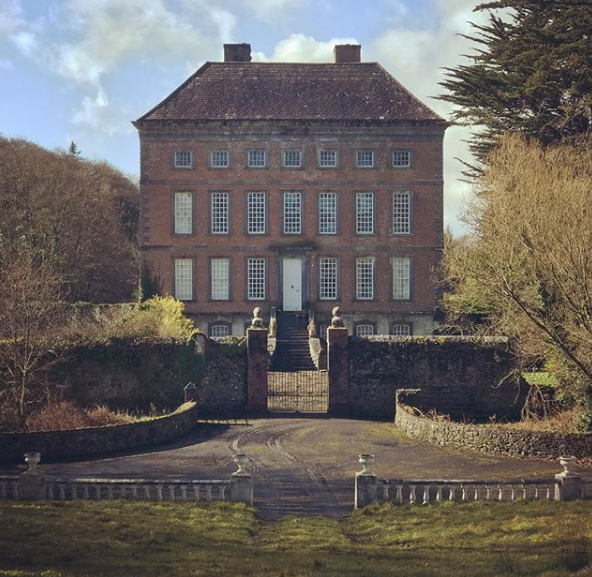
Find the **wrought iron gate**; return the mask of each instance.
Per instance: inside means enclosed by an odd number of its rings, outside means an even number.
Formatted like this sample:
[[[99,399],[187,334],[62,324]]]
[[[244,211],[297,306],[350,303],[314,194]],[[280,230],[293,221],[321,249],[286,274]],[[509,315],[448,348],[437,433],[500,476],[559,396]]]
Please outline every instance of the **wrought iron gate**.
[[[326,413],[328,409],[328,381],[327,370],[319,371],[275,372],[268,372],[268,390],[267,407],[270,412],[311,413]]]

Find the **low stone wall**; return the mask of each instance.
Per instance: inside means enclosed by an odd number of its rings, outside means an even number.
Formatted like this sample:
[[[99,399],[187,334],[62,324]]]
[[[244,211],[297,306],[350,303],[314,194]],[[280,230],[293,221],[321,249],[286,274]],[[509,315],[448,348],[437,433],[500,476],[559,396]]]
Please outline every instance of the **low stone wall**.
[[[165,416],[130,424],[95,427],[57,431],[22,433],[0,433],[0,463],[21,463],[25,452],[40,452],[44,462],[67,460],[115,451],[126,450],[166,442],[183,436],[190,432],[197,424],[198,408],[196,403],[186,403],[173,413]]]
[[[416,403],[415,397],[400,390],[396,408],[395,424],[407,436],[438,445],[462,449],[466,449],[489,453],[500,453],[517,456],[534,456],[549,459],[556,459],[562,456],[588,457],[592,455],[592,434],[576,434],[511,430],[500,426],[457,423],[450,421],[439,421],[418,415],[412,408]]]
[[[393,418],[395,411],[395,391],[401,389],[421,388],[418,398],[420,405],[457,418],[485,419],[492,414],[500,418],[514,418],[520,414],[528,387],[523,380],[510,376],[515,368],[515,358],[509,340],[504,338],[448,337],[378,337],[350,338],[348,347],[349,367],[349,385],[348,390],[349,404],[352,416]]]

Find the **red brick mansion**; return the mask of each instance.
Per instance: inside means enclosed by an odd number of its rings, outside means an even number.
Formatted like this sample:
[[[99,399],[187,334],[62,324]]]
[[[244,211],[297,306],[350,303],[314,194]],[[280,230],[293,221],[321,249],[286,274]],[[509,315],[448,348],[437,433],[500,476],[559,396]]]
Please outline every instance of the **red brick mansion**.
[[[273,306],[282,311],[313,311],[318,326],[327,325],[332,307],[340,306],[352,334],[431,334],[438,295],[434,276],[441,259],[443,234],[443,193],[442,144],[447,123],[408,91],[377,63],[360,62],[360,45],[336,46],[334,64],[252,63],[249,44],[225,45],[225,62],[207,62],[168,97],[134,123],[139,132],[141,149],[141,248],[143,263],[164,293],[174,294],[203,331],[213,336],[242,335],[256,305],[268,315]]]

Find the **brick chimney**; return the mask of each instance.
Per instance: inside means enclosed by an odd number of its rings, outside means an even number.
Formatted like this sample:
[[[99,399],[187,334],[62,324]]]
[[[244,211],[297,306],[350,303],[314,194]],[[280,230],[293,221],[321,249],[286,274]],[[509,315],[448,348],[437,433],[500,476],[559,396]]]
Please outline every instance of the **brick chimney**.
[[[346,45],[335,45],[334,47],[335,63],[339,64],[342,63],[357,63],[361,62],[361,45],[348,44]]]
[[[242,43],[240,44],[224,44],[224,62],[251,62],[251,45],[247,43]]]

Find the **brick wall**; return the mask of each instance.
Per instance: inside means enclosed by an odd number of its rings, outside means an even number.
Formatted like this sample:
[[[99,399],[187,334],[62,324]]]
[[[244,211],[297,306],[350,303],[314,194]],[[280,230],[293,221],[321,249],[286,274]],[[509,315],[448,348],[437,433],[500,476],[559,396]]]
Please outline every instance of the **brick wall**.
[[[441,257],[443,221],[442,196],[442,127],[417,124],[348,126],[297,123],[245,122],[221,125],[212,122],[201,126],[184,125],[144,128],[141,132],[141,192],[142,196],[141,241],[144,260],[159,280],[162,292],[173,293],[173,266],[175,258],[194,258],[194,301],[186,303],[188,313],[206,313],[212,317],[249,312],[257,304],[268,311],[271,306],[281,306],[281,257],[292,256],[304,259],[304,306],[326,313],[338,303],[346,313],[432,314],[436,304],[436,286],[432,279]],[[267,299],[262,302],[246,301],[246,259],[253,256],[267,258]],[[393,301],[392,296],[392,276],[390,259],[394,256],[410,256],[413,260],[412,298],[408,301]],[[318,301],[318,259],[322,256],[338,257],[339,261],[339,295],[337,301]],[[391,235],[392,190],[412,190],[412,233],[408,235]],[[194,192],[194,235],[173,235],[173,194],[180,191]],[[210,300],[209,261],[213,257],[231,258],[230,301]],[[303,201],[303,232],[298,235],[282,234],[282,195],[283,191],[301,191]],[[355,257],[376,256],[375,300],[365,301],[355,299]],[[246,194],[254,191],[267,192],[267,235],[246,234]],[[339,222],[337,235],[318,235],[318,193],[322,191],[338,191]],[[372,190],[375,194],[375,235],[355,235],[355,192]],[[230,235],[210,234],[210,192],[230,192]],[[246,168],[246,150],[261,147],[268,151],[268,168]],[[282,149],[302,149],[304,167],[291,169],[280,166]],[[320,148],[338,149],[340,153],[338,169],[318,167],[317,153]],[[354,150],[367,148],[376,150],[376,168],[366,169],[356,168]],[[229,150],[230,169],[209,168],[208,155],[212,149]],[[397,147],[412,151],[412,168],[392,168],[391,151]],[[173,169],[173,152],[180,149],[193,151],[194,164],[192,169]]]
[[[467,418],[485,419],[490,415],[495,415],[499,418],[517,416],[524,401],[527,385],[507,376],[514,370],[514,357],[507,339],[485,339],[466,337],[398,338],[372,337],[368,339],[350,338],[348,350],[349,358],[349,399],[352,416],[393,418],[395,413],[395,391],[399,389],[421,389],[414,401],[426,411],[434,409],[441,414],[448,414],[458,419]]]

